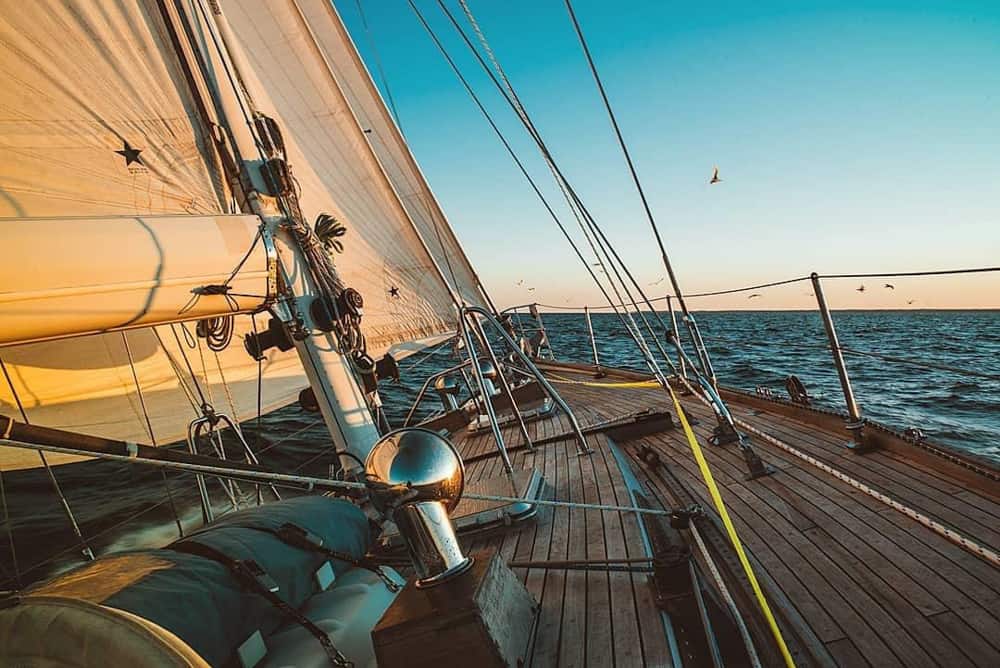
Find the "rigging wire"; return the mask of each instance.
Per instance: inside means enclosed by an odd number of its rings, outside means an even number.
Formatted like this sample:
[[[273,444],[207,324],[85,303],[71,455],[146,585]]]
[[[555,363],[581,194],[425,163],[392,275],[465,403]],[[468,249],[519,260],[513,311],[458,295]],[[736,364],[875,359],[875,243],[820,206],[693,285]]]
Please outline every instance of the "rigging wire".
[[[638,306],[621,273],[623,271],[649,308],[665,333],[669,331],[661,317],[655,310],[641,286],[604,233],[565,176],[552,155],[517,94],[489,44],[483,31],[465,1],[460,0],[460,4],[483,49],[496,71],[495,77],[476,48],[442,0],[438,0],[438,4],[481,67],[524,126],[538,147],[565,199],[569,208],[596,258],[601,271],[605,274],[630,323],[623,323],[628,329],[630,324],[641,337],[641,332],[627,308],[618,288],[620,284],[664,360],[673,371],[677,371],[643,312]],[[646,362],[656,376],[663,375],[654,363]],[[637,346],[649,348],[647,344],[636,339]],[[607,265],[611,265],[614,274],[614,278],[607,272]]]
[[[79,542],[82,554],[92,561],[96,558],[94,553],[83,536],[71,507],[44,453],[40,448],[36,451],[53,487],[56,492],[74,533]],[[4,361],[0,357],[0,368],[7,382],[13,398],[23,420],[25,424],[30,424],[29,420],[21,400]]]
[[[657,225],[626,143],[622,133],[582,31],[572,6],[571,0],[565,0],[565,4],[575,31],[598,89],[629,170],[655,238],[672,285],[682,311],[687,311],[679,285],[675,276]]]
[[[412,0],[408,0],[408,4],[431,39],[497,136],[510,156],[537,196],[550,216],[609,304],[615,303],[599,279],[560,219],[508,141],[476,94],[422,14]],[[615,310],[624,325],[631,333],[632,329],[621,314]],[[649,369],[655,373],[655,360]],[[637,342],[641,350],[645,347]]]
[[[18,590],[22,588],[21,573],[13,533],[13,525],[10,516],[9,509],[3,475],[3,468],[0,466],[0,503],[2,503],[2,523],[6,531],[11,555],[11,560],[14,572],[14,584]]]
[[[944,270],[936,270],[909,272],[882,273],[842,274],[819,275],[818,278],[836,279],[851,278],[871,278],[894,277],[914,277],[944,275],[995,272],[1000,271],[1000,266],[995,267],[968,268]]]
[[[831,274],[817,274],[817,278],[826,279],[916,277],[1000,272],[1000,267],[982,267],[980,268],[965,268],[941,270],[887,273]],[[812,276],[803,276],[737,288],[686,294],[685,299],[717,296],[737,293],[784,285],[811,280]],[[586,306],[592,310],[610,308],[610,306],[599,305],[595,306],[587,305],[555,305],[538,303],[537,305],[547,309],[557,310],[580,311]],[[666,301],[675,298],[675,294],[651,299],[652,302]],[[621,303],[617,306],[626,306]]]
[[[402,136],[403,134],[403,129],[400,121],[398,112],[379,53],[374,37],[363,8],[361,0],[354,0],[356,5],[369,47],[371,49],[376,66],[394,120]]]
[[[151,445],[157,446],[156,440],[148,410],[130,346],[128,340],[126,330],[121,332],[123,345],[127,355],[141,409],[150,440]],[[172,489],[165,470],[161,469],[162,479],[173,514],[180,538],[184,536],[184,531],[173,495]]]

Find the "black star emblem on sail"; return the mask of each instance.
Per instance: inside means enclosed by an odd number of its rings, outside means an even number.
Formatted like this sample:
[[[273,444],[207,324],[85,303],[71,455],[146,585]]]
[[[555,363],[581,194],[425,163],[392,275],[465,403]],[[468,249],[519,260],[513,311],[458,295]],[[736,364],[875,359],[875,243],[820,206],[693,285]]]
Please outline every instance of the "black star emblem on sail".
[[[394,286],[392,286],[388,291],[389,295],[395,299],[399,299],[400,297],[400,292],[398,287]]]
[[[140,156],[141,151],[143,150],[134,148],[126,141],[123,140],[124,146],[122,150],[120,150],[114,152],[124,157],[126,161],[126,167],[134,163],[138,163],[140,165],[144,165]]]

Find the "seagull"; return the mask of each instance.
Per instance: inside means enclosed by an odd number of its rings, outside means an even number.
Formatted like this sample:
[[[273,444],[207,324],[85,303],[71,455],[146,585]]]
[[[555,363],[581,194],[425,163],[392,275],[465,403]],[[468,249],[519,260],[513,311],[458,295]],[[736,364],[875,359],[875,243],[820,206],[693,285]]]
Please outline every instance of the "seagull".
[[[650,286],[654,286],[658,285],[664,281],[664,279],[662,276],[660,279],[654,282],[649,284]]]
[[[715,184],[720,182],[723,180],[719,176],[719,171],[718,166],[714,167],[713,175],[709,182],[711,184]]]
[[[859,292],[863,292],[865,291],[865,287],[863,283],[859,288],[858,288],[855,290]]]
[[[524,280],[522,279],[518,281],[516,285],[519,286],[521,286],[523,284]]]
[[[907,304],[910,305],[914,304],[916,300],[909,300],[908,299]]]
[[[891,284],[887,283],[884,286],[885,288],[894,290],[895,288],[895,286]]]
[[[530,287],[526,289],[530,292],[535,290],[535,288],[534,287]]]
[[[751,299],[761,297],[761,295],[762,294],[756,293],[749,295],[748,299]]]

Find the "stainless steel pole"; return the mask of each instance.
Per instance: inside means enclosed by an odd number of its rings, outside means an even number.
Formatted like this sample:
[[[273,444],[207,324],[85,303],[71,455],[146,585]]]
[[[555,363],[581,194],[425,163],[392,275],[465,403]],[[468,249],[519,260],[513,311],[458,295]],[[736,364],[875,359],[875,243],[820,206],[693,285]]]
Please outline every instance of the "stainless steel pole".
[[[671,295],[667,295],[666,298],[671,324],[673,335],[679,346],[680,339],[677,326],[676,315],[673,308]],[[680,377],[687,378],[685,361],[682,355],[678,354],[679,362]]]
[[[469,357],[472,373],[476,381],[477,385],[501,458],[510,483],[515,495],[517,491],[512,465],[492,403],[480,365],[473,338],[467,323],[464,319],[464,309],[459,309],[459,329],[463,337]]]
[[[481,314],[497,331],[514,353],[528,369],[552,401],[558,405],[566,414],[570,421],[570,425],[575,434],[578,445],[577,450],[578,455],[589,455],[593,452],[588,445],[577,420],[569,406],[555,390],[534,363],[517,345],[498,322],[494,320],[491,314],[483,308],[475,306],[466,306],[464,310]]]
[[[588,330],[593,353],[594,363],[598,374],[601,374],[601,368],[593,329],[588,306],[584,306],[584,311]]]
[[[510,402],[512,411],[518,423],[522,435],[525,441],[526,449],[530,451],[534,451],[534,445],[514,396],[509,382],[504,373],[501,365],[486,336],[484,329],[475,314],[472,314],[472,320],[475,326],[478,337],[480,338],[492,364],[496,368],[501,387],[508,401]]]
[[[864,421],[861,415],[861,411],[857,403],[843,357],[838,338],[829,308],[826,302],[818,274],[813,272],[810,277],[829,343],[834,363],[844,396],[849,418],[847,428],[855,438],[855,442],[849,447],[860,449],[864,449],[863,430]]]

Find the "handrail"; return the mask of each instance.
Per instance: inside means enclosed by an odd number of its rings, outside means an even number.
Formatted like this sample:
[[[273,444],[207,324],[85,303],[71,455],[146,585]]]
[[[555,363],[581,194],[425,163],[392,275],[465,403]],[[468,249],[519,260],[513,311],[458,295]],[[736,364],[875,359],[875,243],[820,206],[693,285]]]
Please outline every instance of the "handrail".
[[[575,415],[569,406],[555,390],[534,363],[520,348],[517,344],[489,312],[479,306],[466,306],[462,308],[463,313],[472,312],[483,316],[494,328],[499,335],[512,351],[515,356],[521,360],[551,400],[559,406],[566,414],[570,422],[571,428],[576,436],[578,454],[591,454],[592,450],[589,447],[576,419]]]
[[[843,393],[848,415],[846,427],[855,441],[848,446],[863,451],[865,446],[863,430],[865,422],[853,391],[844,360],[844,354],[861,355],[898,363],[994,379],[1000,376],[944,365],[913,361],[902,358],[856,350],[841,345],[834,327],[832,315],[823,295],[820,279],[854,279],[858,278],[934,276],[1000,272],[1000,266],[928,271],[821,275],[815,272],[808,276],[789,279],[739,288],[687,295],[691,297],[711,296],[735,293],[810,280],[812,284],[814,296],[826,330],[828,345],[819,347],[827,348],[831,353]],[[598,351],[590,319],[590,311],[611,308],[613,306],[561,306],[537,304],[534,306],[562,310],[582,311],[587,325],[596,366],[598,357]],[[664,325],[668,341],[678,342],[672,306],[673,295],[669,294],[649,301],[665,301],[671,316],[671,325]],[[691,363],[678,345],[678,354],[681,366]],[[631,302],[630,307],[638,310],[642,308],[637,302]],[[684,373],[675,368],[675,374],[683,379]],[[714,385],[713,374],[709,373],[709,381]],[[615,307],[629,308],[624,302]],[[700,336],[695,337],[696,350],[698,345]],[[660,352],[666,359],[666,354],[661,347]],[[726,416],[722,415],[717,412],[717,418]]]

